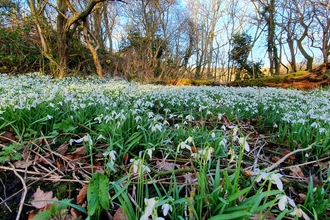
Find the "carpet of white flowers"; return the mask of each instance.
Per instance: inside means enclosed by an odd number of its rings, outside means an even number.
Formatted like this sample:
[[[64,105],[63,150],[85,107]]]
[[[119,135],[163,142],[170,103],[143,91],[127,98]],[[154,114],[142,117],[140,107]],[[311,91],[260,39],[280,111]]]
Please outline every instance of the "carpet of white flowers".
[[[26,141],[43,136],[51,138],[51,144],[58,146],[64,143],[77,148],[82,142],[96,148],[100,145],[101,152],[106,159],[107,168],[102,168],[102,173],[118,172],[109,179],[115,182],[114,178],[121,178],[129,173],[139,173],[138,169],[143,169],[142,174],[149,173],[150,180],[171,174],[171,169],[187,169],[187,173],[194,173],[194,177],[185,177],[184,181],[176,179],[179,188],[188,181],[190,186],[196,177],[196,170],[203,166],[208,167],[204,184],[211,180],[215,167],[220,165],[223,170],[227,164],[229,174],[233,174],[232,180],[237,188],[236,193],[245,187],[236,179],[240,174],[234,170],[244,168],[249,174],[245,183],[260,184],[267,186],[266,181],[270,179],[271,187],[284,192],[277,195],[271,193],[263,198],[259,205],[265,210],[276,205],[276,217],[295,216],[306,218],[326,216],[329,211],[330,200],[325,195],[320,202],[327,206],[317,213],[312,206],[319,203],[314,201],[302,202],[297,206],[289,194],[289,183],[279,179],[288,172],[277,170],[278,166],[268,169],[273,163],[256,161],[255,157],[262,155],[262,147],[274,148],[268,152],[276,152],[281,148],[291,151],[309,148],[298,159],[284,166],[318,160],[329,161],[330,137],[330,91],[326,89],[307,91],[274,88],[209,86],[186,86],[182,87],[142,84],[111,78],[104,80],[93,77],[84,78],[73,77],[59,80],[36,73],[16,76],[0,74],[0,134],[12,133],[16,136],[15,142]],[[194,199],[195,187],[190,188],[183,197],[187,200],[162,195],[157,187],[153,186],[156,195],[141,195],[142,189],[137,199],[125,198],[132,202],[135,215],[143,219],[153,218],[190,219],[201,219],[203,215],[217,219],[229,219],[226,213],[237,214],[231,215],[243,219],[247,216],[261,217],[266,214],[271,220],[270,210],[262,215],[263,210],[256,208],[252,210],[234,209],[239,200],[245,201],[242,195],[236,200],[225,201],[228,197],[229,189],[223,190],[222,199],[213,201],[213,205],[204,205],[212,202],[209,195],[198,205],[198,196],[194,203],[188,203]],[[328,190],[329,174],[320,165],[319,181],[320,191]],[[0,153],[0,161],[2,166],[14,161],[11,153]],[[7,146],[8,135],[2,139],[0,152]],[[254,189],[249,188],[244,196],[248,202],[251,195],[247,193]],[[91,157],[88,162],[93,166],[93,152],[87,152]],[[223,202],[228,209],[217,207],[219,201]],[[160,214],[156,210],[162,206],[167,212]],[[87,215],[92,216],[96,211],[87,208]],[[132,217],[132,209],[125,210],[127,217]],[[201,161],[197,166],[194,162],[189,163],[190,158]],[[243,146],[245,153],[240,156],[239,146]],[[129,181],[126,179],[116,187],[125,185]],[[219,183],[224,188],[228,187],[225,182]],[[133,189],[127,187],[127,193],[132,193]],[[224,214],[223,218],[217,217],[219,213]],[[266,202],[269,195],[272,203]],[[165,186],[171,178],[167,176]],[[118,174],[119,169],[127,171]],[[306,187],[305,195],[310,196]],[[226,162],[216,162],[223,158]],[[311,178],[306,174],[305,180]],[[322,176],[328,181],[320,180]],[[131,176],[130,181],[136,180]],[[170,170],[164,166],[171,166]],[[114,208],[113,213],[119,210]],[[161,160],[164,164],[159,166]],[[243,164],[237,165],[237,161]],[[195,164],[196,168],[190,166]]]

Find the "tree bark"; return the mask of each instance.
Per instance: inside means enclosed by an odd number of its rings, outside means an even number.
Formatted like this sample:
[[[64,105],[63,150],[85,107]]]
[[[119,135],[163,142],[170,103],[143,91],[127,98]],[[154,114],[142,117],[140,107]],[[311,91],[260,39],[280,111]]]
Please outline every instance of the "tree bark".
[[[99,60],[97,52],[98,46],[95,49],[91,43],[89,36],[93,34],[89,32],[88,27],[88,23],[86,18],[83,22],[83,32],[86,44],[92,55],[94,63],[96,70],[97,75],[102,79],[105,79],[102,73],[102,67]],[[95,42],[96,41],[97,43],[97,38],[96,40],[94,36],[92,36]]]

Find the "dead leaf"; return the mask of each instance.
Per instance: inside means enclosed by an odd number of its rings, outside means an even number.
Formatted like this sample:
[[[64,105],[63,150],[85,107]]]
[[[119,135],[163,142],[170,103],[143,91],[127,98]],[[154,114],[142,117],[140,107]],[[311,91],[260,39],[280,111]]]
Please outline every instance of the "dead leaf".
[[[37,211],[33,210],[34,211],[30,211],[28,214],[28,220],[33,220],[34,218],[38,213]]]
[[[74,152],[72,152],[65,154],[65,158],[66,157],[73,160],[76,159],[78,159],[86,155],[86,152],[85,147],[81,147],[77,148]]]
[[[53,161],[51,159],[45,158],[47,155],[44,157],[39,157],[37,154],[35,157],[35,161],[41,164],[48,165],[49,164],[53,164]]]
[[[27,160],[29,161],[15,161],[14,164],[15,167],[18,168],[24,169],[27,168],[32,165],[33,161]]]
[[[40,189],[40,185],[37,189],[37,191],[32,195],[33,199],[31,202],[31,203],[34,207],[39,209],[43,208],[47,206],[47,204],[52,204],[52,202],[46,201],[42,201],[45,200],[53,200],[53,192],[51,191],[45,193],[44,191]]]
[[[299,195],[298,194],[294,188],[295,187],[290,186],[289,189],[290,193],[291,193],[295,195]]]
[[[128,220],[128,218],[126,214],[124,213],[122,208],[120,207],[116,212],[113,218],[113,220]]]
[[[124,158],[124,164],[126,165],[128,163],[129,155],[127,152],[126,155],[125,153],[123,160]]]
[[[258,214],[254,214],[250,219],[251,220],[257,220],[262,219],[269,220],[273,220],[275,219],[275,215],[272,213],[268,213],[266,217],[264,213],[256,213]]]
[[[62,155],[64,155],[67,151],[69,145],[70,144],[66,142],[61,145],[59,147],[56,151],[58,153]]]
[[[76,199],[77,203],[78,204],[82,204],[86,198],[87,193],[88,185],[84,185],[80,191],[79,190],[79,194],[78,194]]]
[[[278,157],[273,157],[272,156],[271,161],[275,163],[279,161],[281,159]]]
[[[290,155],[287,159],[286,157],[286,161],[291,160],[295,160],[296,159],[294,154]],[[288,154],[292,152],[288,150],[286,150],[281,153],[282,157],[286,156]]]
[[[201,150],[201,148],[193,146],[191,146],[191,149],[192,153],[196,153]]]
[[[25,162],[28,158],[30,153],[30,151],[29,147],[24,146],[26,147],[23,148],[22,157]]]
[[[0,137],[0,141],[7,142],[14,142],[18,139],[17,138],[12,132],[4,131],[6,132],[0,133],[1,134]]]
[[[64,172],[65,171],[65,167],[64,167],[63,163],[60,163],[62,162],[58,159],[57,158],[56,164],[57,168],[61,171]]]
[[[291,172],[290,173],[291,175],[296,177],[300,177],[304,178],[304,175],[300,167],[298,166],[294,166],[290,168]]]
[[[156,163],[159,170],[170,171],[170,170],[174,170],[175,166],[175,164],[174,163],[170,163],[165,161],[161,161],[161,162],[157,160]]]
[[[302,193],[299,193],[297,198],[296,199],[297,202],[300,203],[304,203],[304,202],[306,199],[306,195]]]
[[[82,214],[80,212],[73,208],[71,208],[70,213],[71,213],[71,217],[73,217],[70,219],[79,220],[77,219],[82,219]]]

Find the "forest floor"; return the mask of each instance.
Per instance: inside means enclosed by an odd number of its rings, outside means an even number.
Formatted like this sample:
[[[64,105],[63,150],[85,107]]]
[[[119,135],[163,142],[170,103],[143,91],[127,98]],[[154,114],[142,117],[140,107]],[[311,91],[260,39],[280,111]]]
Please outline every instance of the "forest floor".
[[[75,151],[68,152],[69,142],[64,143],[55,150],[49,148],[54,139],[42,136],[33,141],[23,142],[27,145],[19,151],[22,155],[22,160],[18,160],[14,163],[9,162],[5,165],[0,167],[0,219],[15,219],[20,205],[24,204],[20,219],[32,219],[40,209],[40,205],[27,202],[30,197],[36,200],[51,200],[57,197],[64,198],[73,198],[75,202],[83,207],[86,207],[86,195],[87,187],[80,187],[83,185],[87,186],[87,181],[79,180],[75,175],[83,176],[91,172],[91,166],[88,165],[89,156],[84,147],[78,145]],[[271,77],[258,80],[253,80],[228,84],[230,86],[263,86],[287,88],[306,89],[308,90],[328,86],[330,82],[330,63],[320,66],[309,72],[302,74],[297,74],[281,77]],[[283,162],[283,167],[291,167],[296,164],[303,164],[302,167],[307,171],[304,175],[298,166],[292,175],[298,178],[303,179],[302,183],[306,189],[309,181],[313,181],[316,185],[321,183],[315,176],[315,179],[310,179],[306,173],[314,173],[316,169],[324,171],[329,165],[328,157],[322,158],[316,162],[304,163],[300,157],[298,158],[293,155]],[[246,135],[252,131],[258,135],[252,138],[250,144],[251,146],[256,145],[260,137],[266,139],[272,134],[259,128],[254,118],[235,122],[228,121],[224,116],[220,125],[230,127],[240,126],[247,129],[242,131]],[[266,157],[272,161],[276,162],[286,155],[291,153],[292,150],[268,140],[267,146],[265,144]],[[7,129],[6,133],[0,133],[0,144],[3,146],[19,142],[12,129]],[[57,219],[80,219],[84,216],[80,213],[75,213],[75,209],[70,209],[72,212]],[[102,155],[95,154],[94,169],[102,169]],[[156,156],[152,162],[157,161],[152,166],[156,169],[160,169],[159,164],[162,159]],[[128,158],[124,158],[122,170],[129,172]],[[271,152],[273,145],[280,146],[280,153],[276,152]],[[305,192],[296,192],[292,188],[292,192],[300,196],[306,196]],[[24,180],[27,176],[30,179],[29,184],[25,185]],[[104,149],[109,146],[101,145],[97,149]],[[73,176],[65,175],[69,169]],[[41,184],[44,191],[39,190]],[[276,219],[270,215],[268,219]],[[26,168],[33,166],[34,170]],[[178,79],[176,85],[180,85]],[[166,165],[170,165],[170,163],[166,161]],[[198,86],[198,81],[194,83]],[[326,216],[330,216],[327,211]],[[210,83],[204,81],[207,85]]]

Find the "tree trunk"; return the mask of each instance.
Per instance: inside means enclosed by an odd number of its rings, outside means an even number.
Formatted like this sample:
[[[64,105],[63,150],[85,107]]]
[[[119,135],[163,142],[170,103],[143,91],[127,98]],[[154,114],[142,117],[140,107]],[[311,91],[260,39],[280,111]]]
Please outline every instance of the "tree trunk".
[[[88,31],[88,23],[86,18],[83,22],[83,32],[86,44],[92,55],[96,70],[97,75],[102,79],[105,79],[102,72],[102,67],[99,60],[97,52],[97,48],[94,48],[89,38],[89,35],[93,35]],[[97,41],[97,38],[96,40],[94,36],[94,41]]]

